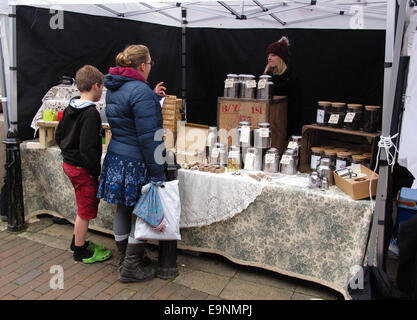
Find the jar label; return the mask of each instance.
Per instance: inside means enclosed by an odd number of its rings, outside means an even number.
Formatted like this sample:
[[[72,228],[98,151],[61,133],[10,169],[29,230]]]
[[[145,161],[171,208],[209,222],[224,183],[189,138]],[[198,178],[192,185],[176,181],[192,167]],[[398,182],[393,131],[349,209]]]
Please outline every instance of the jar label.
[[[298,149],[298,143],[294,141],[290,141],[288,144],[287,148],[289,149],[293,149],[294,150]]]
[[[324,121],[325,111],[323,110],[318,109],[317,112],[316,123],[324,123]]]
[[[247,88],[256,88],[256,81],[254,80],[247,80],[246,82]]]
[[[234,83],[234,79],[226,79],[225,82],[225,87],[223,88],[232,88]]]
[[[264,89],[266,86],[267,81],[266,79],[262,79],[258,81],[258,89]]]
[[[331,114],[331,115],[328,122],[330,124],[338,124],[339,120],[339,116],[341,115],[338,114]]]
[[[292,157],[288,155],[286,155],[284,154],[281,159],[281,162],[280,163],[285,165],[289,165],[291,161]]]
[[[255,154],[247,152],[245,158],[245,170],[253,170],[254,168],[254,166]]]
[[[239,151],[230,151],[229,153],[229,157],[232,158],[239,158]]]
[[[240,142],[245,143],[249,143],[250,137],[250,127],[248,126],[242,126],[240,132]]]
[[[219,150],[218,148],[214,148],[212,151],[211,156],[213,158],[218,158],[219,154]]]
[[[338,170],[346,167],[346,161],[337,159],[336,162],[336,170]]]
[[[321,156],[313,155],[311,155],[311,164],[310,166],[312,170],[316,170],[317,169],[317,165],[319,162],[321,158]]]
[[[260,127],[259,132],[260,137],[265,138],[269,137],[269,129],[265,128],[261,128]]]
[[[351,123],[352,123],[354,118],[356,114],[357,113],[349,112],[348,112],[345,117],[344,122]]]
[[[271,164],[275,162],[275,155],[273,154],[266,154],[265,157],[265,163],[267,164]]]

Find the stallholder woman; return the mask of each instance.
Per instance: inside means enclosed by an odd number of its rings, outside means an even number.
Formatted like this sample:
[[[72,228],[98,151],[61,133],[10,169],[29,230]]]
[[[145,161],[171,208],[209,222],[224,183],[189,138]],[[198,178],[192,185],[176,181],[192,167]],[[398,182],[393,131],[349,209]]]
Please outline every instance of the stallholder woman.
[[[279,40],[270,44],[267,48],[266,52],[268,63],[263,74],[272,76],[272,82],[274,83],[273,90],[273,98],[276,99],[288,97],[287,126],[287,135],[300,134],[303,120],[299,109],[302,107],[301,98],[300,100],[301,94],[296,94],[296,90],[298,86],[296,77],[293,75],[290,63],[290,49],[289,51],[290,44],[288,38],[283,35]]]

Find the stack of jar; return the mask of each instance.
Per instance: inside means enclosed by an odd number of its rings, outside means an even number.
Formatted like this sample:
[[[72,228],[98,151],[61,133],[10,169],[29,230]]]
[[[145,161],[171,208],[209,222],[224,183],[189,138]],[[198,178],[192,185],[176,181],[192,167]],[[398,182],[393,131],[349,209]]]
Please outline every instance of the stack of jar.
[[[287,149],[284,153],[281,159],[280,166],[280,172],[284,174],[292,175],[297,173],[299,165],[299,161],[301,148],[301,142],[302,136],[296,135],[292,135],[288,144]]]
[[[262,100],[268,100],[272,99],[273,84],[271,75],[263,75],[259,76],[259,80],[257,84],[255,75],[245,74],[239,74],[239,75],[230,73],[227,77],[224,82],[224,98],[254,99],[256,98]]]
[[[381,129],[381,123],[382,115],[380,106],[364,106],[361,104],[348,104],[341,102],[318,101],[317,103],[316,124],[320,126],[328,126],[334,128],[345,128],[349,130],[362,130],[366,132],[373,133]]]

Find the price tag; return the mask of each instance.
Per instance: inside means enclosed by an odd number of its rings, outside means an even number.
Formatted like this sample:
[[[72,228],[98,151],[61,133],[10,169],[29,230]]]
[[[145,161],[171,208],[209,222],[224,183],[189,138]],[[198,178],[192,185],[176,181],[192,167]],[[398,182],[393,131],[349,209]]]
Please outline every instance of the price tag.
[[[240,132],[240,142],[245,143],[249,143],[250,141],[250,127],[248,126],[242,126]]]
[[[226,79],[225,82],[225,88],[232,88],[234,83],[234,80],[232,79]]]
[[[356,114],[357,113],[349,112],[348,112],[345,117],[344,122],[351,123],[352,123],[354,118]]]
[[[284,154],[281,159],[281,162],[279,163],[286,165],[288,165],[291,161],[292,157],[288,155],[286,155]]]
[[[270,164],[275,162],[275,155],[273,154],[266,154],[265,157],[265,163]]]
[[[336,160],[336,170],[338,170],[346,167],[346,161],[342,160]]]
[[[246,82],[247,88],[256,88],[256,81],[254,80],[247,80]]]
[[[258,81],[258,89],[264,89],[266,86],[267,81],[266,79],[262,79]]]
[[[216,158],[219,156],[219,149],[217,148],[215,148],[212,150],[211,157],[215,159]]]
[[[239,151],[230,151],[229,154],[230,157],[233,158],[239,158]]]
[[[245,170],[252,170],[254,169],[254,165],[255,155],[252,153],[246,153],[245,160]]]
[[[311,161],[310,166],[312,170],[316,170],[317,169],[317,165],[319,162],[321,158],[321,156],[311,155]]]
[[[339,116],[341,115],[338,114],[332,114],[329,119],[328,123],[333,124],[337,124],[339,120]]]
[[[260,137],[265,138],[269,137],[269,129],[265,128],[261,128],[260,127],[259,132]]]
[[[292,141],[290,142],[289,143],[287,148],[289,149],[293,149],[294,150],[298,149],[298,144],[296,142]]]
[[[324,123],[324,119],[325,111],[323,110],[318,109],[317,112],[316,122],[319,123]]]

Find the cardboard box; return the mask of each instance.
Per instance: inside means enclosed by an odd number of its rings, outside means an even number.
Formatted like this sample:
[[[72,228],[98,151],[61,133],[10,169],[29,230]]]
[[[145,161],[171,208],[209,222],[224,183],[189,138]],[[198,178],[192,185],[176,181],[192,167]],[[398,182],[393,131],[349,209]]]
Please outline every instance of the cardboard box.
[[[209,128],[207,125],[203,125],[190,123],[186,123],[185,121],[180,121],[182,122],[178,122],[178,131],[176,143],[176,152],[177,162],[180,164],[186,163],[191,164],[197,162],[203,163],[203,156],[205,149]]]
[[[369,185],[370,181],[373,171],[362,165],[360,165],[361,173],[367,174],[367,178],[359,178],[345,179],[334,173],[333,174],[336,186],[338,187],[348,195],[354,200],[369,198]],[[378,179],[378,174],[375,172],[372,178],[371,190],[372,196],[375,196],[376,194]]]

